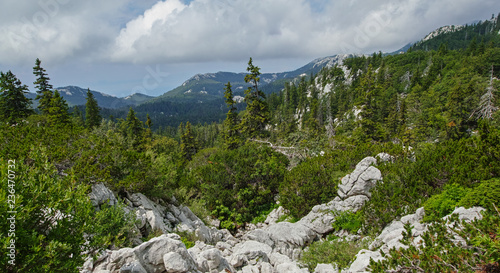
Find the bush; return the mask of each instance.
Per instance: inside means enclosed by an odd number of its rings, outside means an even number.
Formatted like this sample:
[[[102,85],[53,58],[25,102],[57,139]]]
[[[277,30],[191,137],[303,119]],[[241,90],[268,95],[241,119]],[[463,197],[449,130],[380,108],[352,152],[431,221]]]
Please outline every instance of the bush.
[[[360,228],[361,228],[363,223],[362,218],[361,212],[359,211],[355,213],[354,213],[348,211],[344,211],[346,212],[342,212],[335,218],[335,222],[333,223],[333,227],[335,231],[345,230],[351,233],[357,233]]]
[[[213,149],[202,151],[193,158],[192,162],[186,167],[191,169],[190,177],[198,180],[190,183],[195,184],[207,206],[208,211],[212,211],[213,215],[220,219],[224,226],[234,229],[237,225],[241,225],[250,221],[263,212],[268,211],[274,206],[279,184],[283,179],[289,161],[283,154],[275,152],[270,148],[265,146],[260,146],[254,143],[248,143],[234,150]]]
[[[467,194],[459,201],[459,206],[469,207],[476,206],[480,206],[488,209],[494,212],[494,203],[498,207],[500,203],[500,178],[490,179],[491,180],[482,181],[480,185],[473,189],[469,190]]]
[[[353,261],[355,256],[360,250],[368,247],[367,241],[347,241],[336,238],[329,238],[329,240],[317,241],[312,243],[307,250],[304,251],[300,260],[301,262],[307,266],[310,272],[314,272],[315,267],[319,264],[337,264],[339,268],[346,268]]]
[[[425,214],[424,221],[429,222],[445,216],[451,213],[458,205],[463,197],[467,194],[468,190],[456,184],[453,184],[444,186],[444,191],[440,194],[435,195],[428,199],[424,204]]]
[[[88,255],[113,245],[118,247],[126,245],[129,240],[129,225],[133,224],[119,207],[111,208],[104,208],[99,213],[95,211],[87,195],[89,186],[77,183],[74,176],[61,176],[53,164],[49,163],[45,148],[34,148],[25,159],[15,159],[15,164],[0,159],[0,175],[5,179],[8,173],[15,172],[15,176],[11,176],[14,182],[15,198],[15,204],[13,208],[9,207],[11,197],[6,183],[0,189],[0,214],[5,216],[9,215],[8,211],[15,210],[15,230],[11,234],[3,233],[0,240],[0,247],[5,250],[10,244],[11,240],[15,240],[15,265],[9,264],[7,255],[0,255],[0,262],[6,272],[78,272],[78,268]],[[5,232],[9,231],[11,223],[7,221],[0,222],[0,231]]]
[[[374,272],[386,272],[394,270],[398,272],[498,272],[500,268],[498,264],[500,260],[500,216],[497,212],[491,213],[492,212],[483,214],[483,219],[474,221],[470,223],[463,221],[459,221],[456,214],[446,220],[439,219],[434,224],[429,226],[429,230],[422,235],[423,243],[417,247],[412,244],[415,238],[411,236],[411,225],[405,225],[406,230],[401,241],[408,248],[391,249],[385,260],[381,260],[377,262],[371,260],[369,268]],[[454,233],[464,239],[464,242],[456,243]]]

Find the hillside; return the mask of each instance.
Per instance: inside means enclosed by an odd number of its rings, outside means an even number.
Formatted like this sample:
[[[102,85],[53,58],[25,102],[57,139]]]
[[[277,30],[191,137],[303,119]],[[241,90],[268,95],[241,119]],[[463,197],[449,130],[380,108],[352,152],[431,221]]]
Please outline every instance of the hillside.
[[[154,98],[154,97],[142,94],[133,94],[123,98],[119,98],[115,96],[109,95],[102,92],[91,90],[92,93],[96,99],[100,107],[105,108],[114,109],[131,106],[135,106],[145,102]],[[68,86],[62,87],[55,88],[56,91],[57,89],[70,107],[75,106],[81,105],[85,105],[86,101],[87,93],[87,89],[75,86]],[[29,93],[27,97],[33,99],[33,107],[37,107],[39,102],[35,100],[36,96],[36,93]]]

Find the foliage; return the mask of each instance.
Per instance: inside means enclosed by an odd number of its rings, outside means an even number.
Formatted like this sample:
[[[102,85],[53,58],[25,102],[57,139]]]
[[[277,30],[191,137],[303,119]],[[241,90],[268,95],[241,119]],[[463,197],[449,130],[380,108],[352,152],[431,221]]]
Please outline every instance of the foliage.
[[[252,143],[248,143],[234,150],[213,150],[207,154],[201,152],[194,157],[192,163],[188,165],[197,180],[193,186],[197,185],[202,197],[205,201],[208,209],[223,222],[227,220],[227,226],[235,228],[231,223],[242,224],[250,221],[262,212],[270,209],[274,203],[274,199],[278,192],[278,187],[284,176],[289,161],[284,155],[274,152],[271,148]]]
[[[260,68],[253,65],[252,58],[249,59],[247,70],[250,73],[245,76],[245,82],[253,84],[245,92],[245,102],[247,106],[245,113],[243,115],[240,126],[242,131],[245,136],[251,138],[263,135],[266,125],[269,121],[269,110],[265,100],[266,98],[265,94],[258,88],[259,77],[260,73]]]
[[[458,205],[466,207],[479,206],[489,209],[493,211],[494,209],[494,205],[498,206],[500,203],[500,179],[495,178],[488,180],[482,181],[479,185],[474,188],[469,190],[465,196],[461,199]]]
[[[225,86],[224,98],[225,96],[227,106],[230,108],[226,115],[226,119],[224,122],[225,131],[224,132],[224,142],[228,149],[234,149],[239,146],[241,141],[240,137],[239,126],[239,120],[237,110],[235,106],[236,102],[234,100],[233,93],[231,88],[231,84],[228,82]]]
[[[15,218],[15,229],[8,234],[3,233],[1,243],[4,250],[14,241],[15,245],[15,265],[6,263],[8,258],[5,254],[0,258],[1,263],[8,272],[77,272],[87,255],[95,251],[104,249],[111,244],[121,247],[126,240],[129,228],[125,227],[127,222],[121,209],[110,210],[105,208],[96,214],[87,195],[88,185],[77,184],[73,176],[60,176],[53,164],[49,163],[45,149],[34,147],[26,158],[17,158],[12,161],[1,160],[0,164],[2,179],[7,177],[7,169],[15,172],[13,179],[15,194],[15,203],[7,201],[8,195],[13,194],[6,187],[8,183],[4,183],[0,191],[1,215],[8,216],[7,211],[16,211]],[[11,222],[6,220],[0,223],[2,232],[8,232]],[[8,165],[15,165],[11,169]],[[13,207],[8,206],[13,203]]]
[[[49,110],[51,106],[51,102],[53,95],[52,89],[53,87],[49,82],[50,79],[45,72],[47,71],[41,67],[41,61],[37,58],[35,62],[35,67],[33,67],[33,74],[37,77],[34,83],[35,88],[39,89],[35,92],[37,92],[36,100],[40,100],[39,101],[38,109],[44,114],[48,114]]]
[[[359,250],[366,248],[368,245],[366,240],[356,241],[348,241],[337,238],[330,238],[327,240],[322,240],[314,242],[303,252],[300,262],[306,265],[310,272],[314,272],[317,264],[336,264],[340,269],[347,268],[354,259]]]
[[[100,109],[96,100],[93,95],[90,91],[90,89],[87,90],[87,95],[85,107],[85,123],[86,127],[91,128],[98,126],[101,122],[102,117],[100,115]]]
[[[47,111],[48,120],[51,125],[58,125],[69,124],[70,120],[70,116],[68,111],[69,109],[67,104],[58,91],[56,90],[54,93],[49,105],[48,109],[46,109]]]
[[[197,150],[197,144],[191,129],[191,126],[190,122],[186,122],[185,132],[181,135],[181,142],[180,146],[181,152],[186,160],[191,160],[194,155],[196,154]],[[182,122],[181,125],[179,126],[182,126]]]
[[[443,217],[451,213],[460,202],[461,199],[466,195],[468,191],[462,187],[456,184],[449,185],[445,185],[442,193],[434,195],[430,198],[424,203],[425,214],[424,221],[430,221],[438,219]]]
[[[429,230],[422,235],[422,244],[415,246],[415,238],[411,236],[411,226],[406,224],[401,242],[408,248],[391,249],[385,259],[377,262],[370,260],[370,267],[373,272],[476,272],[496,272],[499,268],[498,263],[500,259],[500,215],[497,211],[483,214],[483,219],[471,222],[459,221],[456,214],[444,220],[440,220],[429,226]],[[456,241],[456,236],[460,236],[464,242]],[[486,271],[488,267],[491,271]]]
[[[345,230],[351,233],[352,234],[356,234],[362,226],[363,223],[362,218],[361,212],[359,211],[355,213],[349,211],[345,211],[337,215],[333,224],[333,227],[335,231]]]
[[[0,71],[0,119],[7,122],[12,124],[21,119],[25,118],[34,113],[30,106],[30,99],[26,98],[25,94],[27,94],[28,87],[22,84],[12,72],[10,71],[4,73]]]

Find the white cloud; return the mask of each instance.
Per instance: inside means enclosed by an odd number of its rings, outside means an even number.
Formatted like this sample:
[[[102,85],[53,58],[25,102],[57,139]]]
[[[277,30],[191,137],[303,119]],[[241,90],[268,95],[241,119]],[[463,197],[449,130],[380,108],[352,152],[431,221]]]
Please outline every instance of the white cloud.
[[[245,59],[250,56],[262,58],[313,57],[355,52],[372,52],[400,46],[420,38],[435,28],[445,24],[451,19],[470,20],[482,14],[487,6],[500,8],[496,1],[484,1],[483,6],[468,0],[397,0],[390,2],[380,0],[372,1],[350,0],[273,0],[196,0],[187,5],[177,0],[168,0],[159,2],[140,16],[128,23],[115,40],[111,50],[111,60],[118,62],[149,63],[160,62],[194,62],[220,60],[228,61]]]

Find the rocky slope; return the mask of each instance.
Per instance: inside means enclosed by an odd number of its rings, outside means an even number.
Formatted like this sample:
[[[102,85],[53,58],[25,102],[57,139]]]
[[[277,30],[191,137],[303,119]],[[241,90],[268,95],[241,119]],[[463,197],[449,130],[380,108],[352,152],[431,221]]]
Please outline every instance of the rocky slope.
[[[162,205],[155,203],[140,193],[132,194],[124,198],[126,209],[134,212],[141,223],[137,227],[144,237],[153,230],[161,230],[164,234],[145,242],[138,239],[134,248],[125,248],[117,250],[108,250],[100,255],[95,261],[88,259],[80,273],[132,273],[233,272],[279,273],[286,272],[310,272],[298,263],[302,250],[315,240],[322,238],[333,231],[332,224],[339,213],[347,210],[355,212],[370,198],[370,191],[378,183],[382,183],[382,176],[376,165],[386,161],[390,165],[391,155],[381,153],[375,157],[368,157],[359,162],[353,172],[343,178],[338,190],[338,197],[326,204],[315,206],[309,214],[296,223],[284,222],[276,222],[285,212],[281,207],[273,211],[263,223],[240,232],[234,236],[226,230],[219,230],[213,227],[208,227],[186,207],[172,204]],[[371,258],[375,260],[383,259],[379,250],[387,253],[390,248],[402,246],[399,240],[404,229],[404,223],[409,222],[414,226],[414,237],[421,236],[428,227],[420,222],[425,214],[422,207],[414,214],[408,215],[388,225],[371,244],[369,249],[361,250],[350,267],[341,272],[367,272],[367,267]],[[101,184],[93,185],[90,197],[96,209],[103,203],[108,202],[113,205],[118,203],[114,193]],[[182,242],[180,236],[174,232],[193,232],[199,239],[194,246],[188,249]],[[480,207],[467,210],[460,208],[455,211],[464,219],[480,217]],[[319,264],[314,272],[319,273],[340,272],[332,264]]]

